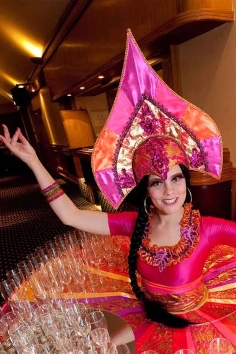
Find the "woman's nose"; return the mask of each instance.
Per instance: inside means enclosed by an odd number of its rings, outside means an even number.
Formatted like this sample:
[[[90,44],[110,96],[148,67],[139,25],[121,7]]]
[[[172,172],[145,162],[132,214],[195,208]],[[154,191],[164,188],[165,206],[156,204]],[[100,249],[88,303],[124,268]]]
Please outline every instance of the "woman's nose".
[[[165,184],[164,185],[164,194],[168,194],[166,195],[172,194],[174,189],[172,188],[174,187],[167,183]]]

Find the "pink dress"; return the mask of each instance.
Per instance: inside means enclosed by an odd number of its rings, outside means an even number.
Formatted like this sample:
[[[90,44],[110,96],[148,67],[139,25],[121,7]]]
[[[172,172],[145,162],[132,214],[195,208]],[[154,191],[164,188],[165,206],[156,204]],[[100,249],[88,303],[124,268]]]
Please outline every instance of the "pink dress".
[[[157,265],[148,264],[140,250],[137,262],[137,268],[139,275],[138,280],[146,295],[163,302],[169,311],[189,319],[196,324],[183,329],[173,329],[149,320],[142,308],[142,304],[133,293],[130,283],[127,262],[131,237],[137,216],[137,212],[109,213],[108,218],[111,236],[92,235],[85,237],[83,247],[75,251],[78,258],[78,266],[84,275],[79,278],[79,282],[73,280],[70,286],[74,298],[85,302],[92,307],[96,306],[121,316],[131,327],[135,335],[137,354],[149,349],[154,350],[159,354],[173,354],[179,349],[185,348],[192,349],[194,353],[204,354],[209,353],[209,342],[216,337],[225,337],[231,342],[236,353],[236,223],[217,218],[197,216],[197,232],[188,233],[189,227],[183,232],[185,226],[181,225],[181,239],[175,246],[171,247],[173,256],[181,254],[176,262],[165,256],[163,262]],[[191,219],[191,230],[195,231],[194,219]],[[71,296],[65,286],[65,297]],[[83,263],[79,261],[81,258],[92,261]],[[183,241],[186,237],[189,249]],[[143,237],[143,242],[148,238]],[[198,235],[194,240],[194,234]]]
[[[140,353],[145,350],[152,349],[160,353],[168,353],[172,354],[180,348],[192,349],[196,353],[208,353],[209,342],[216,337],[226,337],[236,349],[236,250],[236,223],[212,217],[200,217],[200,236],[197,244],[189,255],[177,264],[168,266],[160,270],[159,267],[148,264],[138,257],[137,270],[140,275],[141,285],[146,292],[164,303],[170,311],[185,317],[197,324],[184,329],[173,329],[147,320],[141,306],[140,301],[124,295],[121,303],[117,298],[117,308],[112,307],[111,303],[107,297],[108,308],[120,315],[130,324],[134,331],[136,340],[136,352]],[[108,215],[109,224],[111,235],[122,235],[131,236],[137,216],[137,212],[122,212]],[[127,288],[123,290],[123,295],[128,293]],[[129,247],[127,243],[126,253]],[[106,307],[106,301],[103,306]]]

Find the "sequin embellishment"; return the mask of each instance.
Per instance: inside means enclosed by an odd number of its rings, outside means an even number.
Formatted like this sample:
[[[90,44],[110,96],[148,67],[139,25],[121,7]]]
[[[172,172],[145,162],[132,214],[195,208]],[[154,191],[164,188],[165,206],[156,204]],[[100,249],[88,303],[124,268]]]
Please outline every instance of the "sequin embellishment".
[[[178,243],[174,246],[166,246],[150,245],[150,240],[148,236],[151,223],[152,215],[150,216],[147,224],[145,228],[141,246],[138,253],[142,261],[146,262],[147,264],[159,267],[160,273],[168,266],[174,265],[179,263],[190,255],[194,250],[199,241],[200,235],[200,214],[198,210],[192,210],[192,204],[185,204],[184,209],[184,214],[182,219],[180,223],[181,227],[181,237]]]

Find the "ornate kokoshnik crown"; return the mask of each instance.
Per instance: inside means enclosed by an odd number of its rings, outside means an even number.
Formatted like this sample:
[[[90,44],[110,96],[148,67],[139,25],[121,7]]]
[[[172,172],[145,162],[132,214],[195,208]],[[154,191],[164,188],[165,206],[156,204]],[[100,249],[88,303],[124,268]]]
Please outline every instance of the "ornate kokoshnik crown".
[[[156,174],[165,180],[170,169],[177,164],[182,164],[190,169],[205,173],[219,179],[221,174],[222,164],[222,143],[220,133],[214,121],[204,112],[175,93],[155,72],[144,57],[131,32],[128,30],[125,56],[121,80],[114,104],[107,121],[95,144],[92,156],[92,167],[95,179],[104,196],[117,209],[129,192],[137,185],[144,175]]]

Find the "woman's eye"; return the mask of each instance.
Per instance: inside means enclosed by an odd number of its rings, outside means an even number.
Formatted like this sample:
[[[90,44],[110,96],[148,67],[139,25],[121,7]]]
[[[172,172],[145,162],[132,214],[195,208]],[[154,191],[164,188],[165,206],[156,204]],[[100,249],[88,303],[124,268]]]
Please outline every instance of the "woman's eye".
[[[177,176],[173,178],[174,183],[175,182],[179,181],[180,177],[177,177]]]
[[[161,181],[154,181],[150,183],[150,187],[155,186],[160,186],[164,183]]]
[[[177,182],[179,181],[184,177],[180,176],[175,176],[172,181]]]

